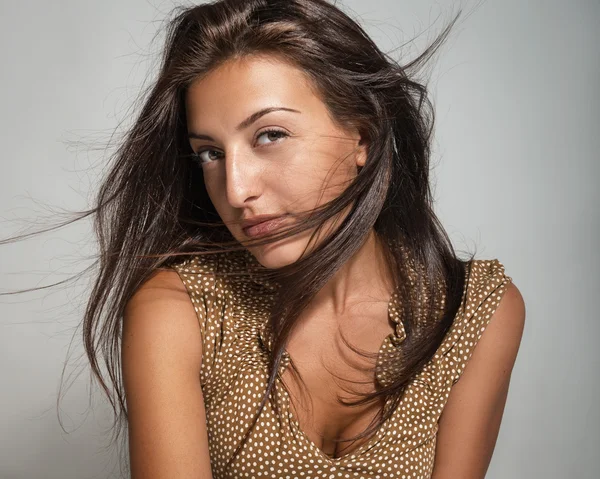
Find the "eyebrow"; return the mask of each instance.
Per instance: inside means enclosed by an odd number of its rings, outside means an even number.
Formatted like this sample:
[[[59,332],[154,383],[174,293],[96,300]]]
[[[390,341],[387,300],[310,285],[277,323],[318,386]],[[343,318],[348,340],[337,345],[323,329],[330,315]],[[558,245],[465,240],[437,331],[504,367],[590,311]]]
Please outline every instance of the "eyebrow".
[[[258,111],[254,113],[244,120],[236,127],[236,131],[239,131],[248,127],[259,119],[263,116],[272,112],[277,111],[286,111],[290,112],[301,113],[300,111],[295,109],[283,107],[268,107]],[[215,141],[211,136],[206,135],[193,132],[189,132],[188,137],[189,138],[211,141]]]

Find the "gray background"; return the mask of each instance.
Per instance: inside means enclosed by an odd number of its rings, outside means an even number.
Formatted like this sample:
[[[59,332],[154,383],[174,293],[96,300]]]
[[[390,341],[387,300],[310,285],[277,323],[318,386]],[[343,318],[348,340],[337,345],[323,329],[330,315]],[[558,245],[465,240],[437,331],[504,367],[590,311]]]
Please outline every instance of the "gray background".
[[[599,373],[598,269],[599,193],[595,185],[599,177],[600,3],[596,0],[488,0],[457,28],[434,65],[430,86],[438,117],[433,161],[437,210],[459,251],[477,250],[477,258],[499,258],[525,298],[527,309],[526,327],[494,456],[487,478],[600,478]],[[156,0],[44,1],[1,2],[0,29],[2,107],[0,114],[2,145],[0,187],[0,237],[18,233],[28,224],[42,226],[65,210],[83,209],[102,172],[103,151],[92,148],[107,139],[120,120],[128,124],[128,110],[146,75],[157,64],[152,55],[160,46],[161,37],[150,43],[161,21],[174,3]],[[41,292],[0,298],[0,412],[0,478],[111,478],[115,453],[104,449],[111,415],[97,388],[92,390],[93,403],[89,405],[87,374],[76,327],[84,308],[89,278]],[[89,221],[84,222],[0,249],[1,290],[39,286],[66,279],[91,263],[88,256],[95,251]],[[438,32],[460,3],[447,1],[344,1],[385,51],[423,32],[406,54],[414,53]],[[64,360],[68,359],[60,418],[69,435],[63,432],[57,418],[56,401]]]

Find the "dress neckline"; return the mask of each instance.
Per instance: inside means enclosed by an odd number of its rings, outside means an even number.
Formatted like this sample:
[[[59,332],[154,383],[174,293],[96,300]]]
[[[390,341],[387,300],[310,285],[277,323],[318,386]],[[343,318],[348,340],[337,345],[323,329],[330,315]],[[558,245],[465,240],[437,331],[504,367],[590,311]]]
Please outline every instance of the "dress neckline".
[[[391,294],[388,301],[387,312],[388,319],[394,326],[394,330],[384,338],[378,350],[378,354],[376,364],[376,379],[379,384],[384,387],[390,385],[393,381],[396,372],[384,369],[384,357],[388,356],[395,357],[400,361],[401,349],[401,344],[406,340],[406,333],[402,319],[402,310],[400,302],[400,294],[398,286]],[[257,272],[265,269],[258,261],[250,251],[244,250],[249,277],[254,282],[259,284],[268,290],[273,291],[277,290],[279,286],[276,282],[269,279]],[[270,353],[273,343],[268,324],[264,323],[259,330],[260,340]],[[283,374],[289,363],[290,357],[289,353],[284,349],[281,365],[280,364],[279,374]]]
[[[324,461],[333,466],[340,463],[350,461],[361,456],[374,447],[386,437],[391,420],[395,420],[395,412],[364,442],[355,449],[338,457],[333,457],[327,454],[316,445],[301,428],[291,409],[290,396],[281,379],[290,362],[290,353],[284,349],[276,383],[279,400],[287,424],[293,433],[293,436],[307,447],[312,450]],[[399,287],[396,287],[392,292],[388,301],[387,312],[389,321],[393,324],[394,328],[383,340],[378,350],[375,371],[375,381],[384,387],[391,385],[398,375],[400,366],[396,367],[393,365],[401,365],[403,351],[401,347],[407,336],[402,318],[402,311]],[[278,290],[279,284],[271,281],[260,274],[256,275],[252,268],[264,268],[249,251],[245,251],[252,266],[248,270],[251,279],[270,291]],[[272,339],[267,320],[258,329],[258,333],[262,347],[268,352],[272,352]],[[386,413],[394,398],[390,396],[386,399],[382,410]],[[409,275],[413,277],[417,273],[413,266],[409,264]],[[384,364],[388,364],[387,369]]]
[[[301,442],[325,461],[332,465],[353,460],[377,445],[387,435],[389,423],[394,419],[393,415],[383,422],[379,428],[366,441],[356,448],[349,452],[338,457],[332,457],[326,453],[314,443],[302,429],[298,421],[292,412],[290,397],[289,393],[279,377],[276,386],[279,394],[281,393],[280,405],[284,415],[287,419],[287,426],[290,427],[294,437]],[[384,405],[384,411],[391,404],[392,398],[388,397]],[[289,354],[285,350],[284,355],[289,360]]]

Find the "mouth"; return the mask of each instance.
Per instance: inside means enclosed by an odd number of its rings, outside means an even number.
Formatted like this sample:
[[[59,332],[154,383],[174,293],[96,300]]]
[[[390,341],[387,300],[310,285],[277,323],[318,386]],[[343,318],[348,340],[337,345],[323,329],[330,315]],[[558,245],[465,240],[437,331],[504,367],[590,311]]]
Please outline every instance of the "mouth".
[[[272,232],[282,226],[286,219],[288,215],[283,215],[278,217],[272,218],[262,222],[243,228],[243,231],[246,236],[253,238],[263,236]]]

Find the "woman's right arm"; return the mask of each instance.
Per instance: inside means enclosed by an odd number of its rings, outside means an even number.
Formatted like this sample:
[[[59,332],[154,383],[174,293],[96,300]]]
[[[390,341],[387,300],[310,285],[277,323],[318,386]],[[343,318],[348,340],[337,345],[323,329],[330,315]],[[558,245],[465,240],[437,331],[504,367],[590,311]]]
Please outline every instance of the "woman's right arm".
[[[209,452],[204,401],[200,383],[200,371],[202,355],[202,345],[199,322],[194,307],[184,285],[176,272],[170,270],[157,272],[138,289],[125,308],[122,347],[122,371],[128,413],[129,449],[132,479],[212,479]]]

